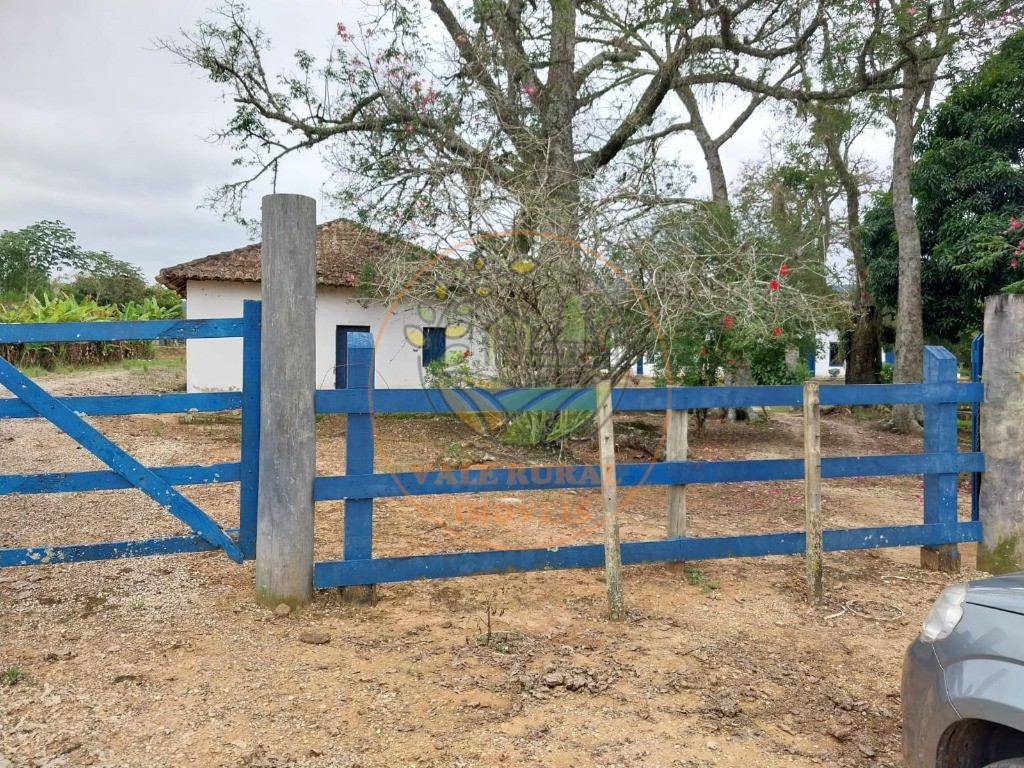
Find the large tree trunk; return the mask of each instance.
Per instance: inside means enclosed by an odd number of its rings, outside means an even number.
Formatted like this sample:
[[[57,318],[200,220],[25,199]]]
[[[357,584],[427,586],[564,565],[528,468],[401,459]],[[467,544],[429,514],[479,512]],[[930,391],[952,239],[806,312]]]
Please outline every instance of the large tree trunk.
[[[848,363],[846,370],[845,384],[877,384],[880,380],[882,354],[877,309],[873,303],[865,303],[859,294],[860,285],[858,288],[858,297],[854,304],[857,318],[850,345]]]
[[[848,354],[845,380],[847,384],[875,384],[879,382],[881,367],[881,344],[877,307],[868,285],[868,268],[864,256],[860,232],[860,183],[852,172],[840,146],[840,137],[834,133],[825,132],[822,138],[831,164],[837,174],[846,196],[847,216],[846,228],[847,244],[853,256],[856,293],[854,301],[854,310],[856,321]]]
[[[723,206],[728,206],[729,202],[728,183],[720,155],[721,142],[712,137],[701,115],[700,106],[691,88],[682,86],[677,92],[689,114],[691,130],[704,156],[710,184],[712,201]]]
[[[705,158],[710,181],[713,202],[728,206],[729,200],[727,181],[720,154],[720,147],[716,142],[710,141],[706,143],[701,141],[701,148]]]
[[[896,327],[896,349],[894,371],[894,383],[919,383],[923,376],[923,342],[921,288],[921,244],[911,188],[916,107],[922,95],[918,65],[912,61],[903,67],[903,89],[896,109],[893,163],[893,207],[899,246],[899,282]],[[895,404],[892,413],[892,427],[899,432],[917,431],[920,407],[913,404]]]
[[[545,99],[541,105],[546,123],[547,145],[541,152],[540,167],[536,169],[535,178],[546,180],[534,191],[538,199],[523,204],[533,208],[539,230],[545,234],[539,244],[543,259],[564,265],[562,275],[580,275],[582,270],[570,268],[585,255],[579,250],[580,224],[580,182],[575,160],[573,121],[576,95],[573,76],[576,45],[576,8],[574,0],[550,0],[551,18],[550,64]],[[543,311],[548,317],[545,325],[550,335],[545,352],[556,356],[555,369],[547,371],[542,384],[549,386],[572,386],[585,383],[579,379],[594,368],[584,360],[591,330],[585,327],[586,309],[580,313],[584,325],[582,329],[571,327],[577,324],[569,305],[578,299],[585,304],[586,300],[582,295],[588,286],[563,284],[554,287],[549,284],[541,289],[546,299]]]

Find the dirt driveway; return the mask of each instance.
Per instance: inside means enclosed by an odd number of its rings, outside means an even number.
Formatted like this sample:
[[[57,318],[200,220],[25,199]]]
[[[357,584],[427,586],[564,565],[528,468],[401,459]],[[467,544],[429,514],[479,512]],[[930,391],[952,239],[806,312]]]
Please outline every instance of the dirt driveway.
[[[916,568],[916,548],[827,555],[827,605],[811,610],[804,599],[801,557],[775,557],[690,563],[678,574],[663,565],[626,568],[627,622],[607,622],[602,574],[594,570],[519,574],[381,586],[376,607],[348,607],[327,591],[301,613],[281,618],[252,604],[253,565],[237,566],[215,553],[0,571],[0,766],[493,766],[898,766],[900,745],[899,671],[903,652],[933,598],[949,582],[975,576],[973,547],[964,547],[964,573],[955,579]],[[480,539],[501,547],[547,544],[553,537],[600,540],[570,520],[487,516],[487,495],[385,500],[376,504],[377,555],[475,548]],[[182,526],[136,492],[0,497],[0,547],[111,540],[182,532]],[[239,455],[238,425],[227,419],[138,416],[92,419],[103,431],[151,465],[227,461]],[[787,482],[692,487],[688,494],[693,535],[800,529],[803,485]],[[825,481],[825,510],[829,527],[920,521],[920,477]],[[455,452],[470,456],[487,449],[458,421],[379,419],[380,464],[403,469]],[[691,441],[691,455],[703,459],[802,456],[800,418],[781,412],[767,425],[709,423],[706,436]],[[21,420],[0,423],[0,465],[5,473],[95,468],[98,463],[42,422]],[[920,451],[920,441],[885,434],[848,414],[832,414],[823,424],[825,455]],[[63,392],[161,391],[180,387],[179,374],[157,370],[43,379],[46,387]],[[627,495],[622,512],[626,539],[664,535],[665,489],[648,488]],[[318,505],[318,557],[338,555],[343,511],[340,502]],[[188,495],[225,522],[237,517],[237,486],[188,488]],[[340,420],[319,423],[320,473],[339,473],[343,454]],[[502,497],[500,504],[531,507],[538,499],[596,509],[600,499],[589,491]],[[627,439],[624,425],[620,461],[643,460],[643,450]],[[493,449],[496,463],[532,457]],[[589,461],[593,447],[580,442],[575,458]]]

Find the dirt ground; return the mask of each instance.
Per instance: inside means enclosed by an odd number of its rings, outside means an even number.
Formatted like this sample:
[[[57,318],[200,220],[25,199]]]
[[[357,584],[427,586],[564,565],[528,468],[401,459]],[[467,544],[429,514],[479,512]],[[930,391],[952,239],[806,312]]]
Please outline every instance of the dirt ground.
[[[216,553],[0,570],[0,766],[337,766],[684,766],[897,766],[901,763],[899,678],[902,655],[935,595],[950,582],[975,577],[973,547],[963,547],[964,573],[952,577],[919,569],[916,547],[826,555],[827,604],[810,609],[804,594],[802,557],[773,557],[688,563],[681,571],[658,565],[626,568],[627,621],[608,622],[602,572],[595,570],[544,572],[383,585],[376,606],[350,606],[326,590],[309,609],[282,618],[253,604],[253,564],[238,566]],[[375,508],[376,555],[598,541],[600,532],[557,509],[600,509],[595,492],[564,492],[380,499]],[[136,491],[0,497],[0,547],[127,539],[184,532],[184,527]],[[239,455],[238,425],[233,419],[169,415],[95,418],[90,421],[149,465],[231,461]],[[691,535],[801,529],[802,482],[693,486],[687,491]],[[378,467],[401,470],[441,459],[504,464],[556,460],[485,444],[459,422],[443,419],[378,419]],[[921,520],[921,477],[825,481],[826,527],[911,523]],[[802,456],[800,415],[776,412],[768,424],[709,422],[705,436],[691,438],[691,457],[705,460]],[[40,419],[0,422],[0,464],[4,473],[100,468],[100,463]],[[846,412],[823,419],[824,455],[921,451],[920,439],[890,435]],[[181,372],[155,368],[147,372],[108,371],[42,379],[47,389],[67,393],[171,391],[182,386]],[[619,489],[624,540],[664,536],[665,488]],[[184,488],[187,495],[225,523],[237,522],[237,485]],[[317,559],[338,557],[344,506],[326,502],[317,507]],[[319,474],[341,473],[344,423],[330,417],[319,424]],[[620,461],[646,461],[643,424],[627,413],[618,424]],[[592,444],[574,443],[572,461],[593,459]],[[961,513],[968,514],[968,493],[961,492]]]

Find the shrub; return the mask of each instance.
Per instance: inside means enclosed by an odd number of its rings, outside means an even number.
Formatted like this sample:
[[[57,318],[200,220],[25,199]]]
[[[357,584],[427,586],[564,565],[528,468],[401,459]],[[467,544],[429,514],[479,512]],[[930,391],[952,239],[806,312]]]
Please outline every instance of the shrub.
[[[454,349],[447,351],[442,358],[433,361],[426,366],[425,373],[425,382],[428,387],[448,389],[463,389],[478,386],[479,382],[469,362],[470,358],[465,351]]]
[[[893,384],[893,364],[885,362],[881,366],[879,379],[882,384]]]
[[[179,316],[179,312],[161,307],[152,297],[140,302],[130,302],[119,309],[116,305],[101,305],[89,298],[80,301],[68,295],[38,298],[34,294],[22,302],[6,308],[0,308],[0,323],[66,322],[169,319]],[[50,370],[60,364],[83,365],[152,357],[152,343],[148,341],[111,341],[105,342],[0,344],[0,356],[21,367],[34,366]]]
[[[500,439],[504,444],[527,446],[555,443],[582,431],[588,427],[594,415],[594,411],[526,411],[513,417],[502,431]]]

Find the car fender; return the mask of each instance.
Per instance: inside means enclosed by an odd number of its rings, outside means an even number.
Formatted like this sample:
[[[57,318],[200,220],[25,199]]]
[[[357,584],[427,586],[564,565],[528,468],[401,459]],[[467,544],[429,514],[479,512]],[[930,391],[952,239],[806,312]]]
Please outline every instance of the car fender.
[[[962,718],[988,721],[1024,731],[1024,665],[1005,658],[981,658],[962,659],[944,668],[944,678],[949,701]]]

